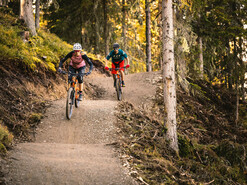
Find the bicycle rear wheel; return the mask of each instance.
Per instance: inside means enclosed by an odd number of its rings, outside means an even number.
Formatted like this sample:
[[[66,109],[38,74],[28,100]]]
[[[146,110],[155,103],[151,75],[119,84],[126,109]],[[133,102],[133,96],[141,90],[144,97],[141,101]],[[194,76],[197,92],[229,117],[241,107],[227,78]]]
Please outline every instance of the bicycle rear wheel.
[[[122,99],[122,95],[121,86],[121,82],[119,78],[117,78],[116,81],[116,85],[117,97],[120,102]]]
[[[71,87],[70,87],[67,93],[66,109],[66,116],[68,120],[70,120],[72,115],[73,109],[73,104],[75,97],[75,92],[73,88]]]

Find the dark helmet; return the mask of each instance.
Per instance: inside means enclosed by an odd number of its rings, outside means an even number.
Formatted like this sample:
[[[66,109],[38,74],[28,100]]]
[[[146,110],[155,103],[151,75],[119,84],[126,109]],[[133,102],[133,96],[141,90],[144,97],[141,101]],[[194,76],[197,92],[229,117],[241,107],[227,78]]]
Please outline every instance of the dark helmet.
[[[113,49],[118,48],[120,47],[118,43],[114,43],[113,45]]]

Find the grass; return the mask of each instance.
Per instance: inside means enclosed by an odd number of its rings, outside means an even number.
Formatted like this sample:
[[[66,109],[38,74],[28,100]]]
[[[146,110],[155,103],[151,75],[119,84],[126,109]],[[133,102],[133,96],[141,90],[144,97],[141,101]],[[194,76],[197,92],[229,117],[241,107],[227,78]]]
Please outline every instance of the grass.
[[[40,29],[36,37],[30,37],[29,42],[24,42],[20,36],[23,31],[27,30],[15,15],[10,12],[6,14],[6,8],[0,8],[0,59],[16,61],[22,61],[32,70],[37,70],[37,64],[44,66],[48,70],[52,71],[56,71],[56,67],[57,67],[61,57],[68,53],[68,52],[72,50],[72,46],[69,44],[63,41],[54,34],[49,33],[45,30]]]
[[[8,131],[7,127],[2,125],[2,123],[0,123],[0,155],[5,155],[7,152],[7,148],[11,146],[13,139],[13,135]]]

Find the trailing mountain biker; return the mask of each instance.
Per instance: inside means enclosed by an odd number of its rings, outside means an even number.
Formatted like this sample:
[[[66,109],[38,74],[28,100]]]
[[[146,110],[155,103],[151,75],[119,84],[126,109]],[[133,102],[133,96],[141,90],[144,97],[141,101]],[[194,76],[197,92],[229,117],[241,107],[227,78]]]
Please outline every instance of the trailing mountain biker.
[[[69,72],[73,73],[71,74],[78,72],[79,94],[79,99],[77,100],[82,100],[83,81],[83,73],[85,73],[86,65],[85,60],[90,66],[90,68],[86,75],[88,75],[92,72],[93,66],[93,64],[86,54],[86,53],[81,51],[82,49],[82,48],[81,44],[77,43],[76,42],[73,46],[73,51],[69,52],[63,59],[61,59],[58,70],[60,72],[62,71],[62,67],[64,62],[69,58],[71,59],[70,63],[69,64]],[[72,75],[69,75],[68,77],[69,83],[72,79]]]
[[[124,59],[128,60],[127,61],[126,69],[130,67],[129,62],[129,58],[128,58],[126,53],[121,49],[119,49],[119,44],[117,43],[114,44],[113,45],[113,50],[110,52],[106,58],[107,59],[106,62],[105,69],[107,70],[109,69],[108,66],[109,59],[112,58],[112,73],[114,81],[114,86],[116,86],[115,75],[113,75],[117,73],[117,71],[113,69],[117,68],[121,68],[120,71],[121,76],[122,80],[122,86],[125,87],[124,78],[124,72],[123,74],[124,68]]]

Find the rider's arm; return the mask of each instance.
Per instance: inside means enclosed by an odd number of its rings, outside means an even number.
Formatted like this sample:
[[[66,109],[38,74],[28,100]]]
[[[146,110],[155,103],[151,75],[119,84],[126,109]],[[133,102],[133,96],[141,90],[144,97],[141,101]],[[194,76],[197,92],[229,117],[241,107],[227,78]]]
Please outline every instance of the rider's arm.
[[[86,54],[84,53],[82,53],[82,58],[87,61],[87,62],[90,66],[89,72],[92,72],[93,68],[93,64]]]
[[[74,51],[71,51],[71,52],[67,54],[64,58],[61,59],[59,64],[59,68],[62,68],[64,62],[69,58],[71,58]]]
[[[107,68],[109,61],[109,60],[105,59],[105,65]]]
[[[110,52],[107,56],[105,61],[105,63],[106,61],[105,66],[108,66],[109,60],[112,56],[112,52]]]
[[[123,51],[123,56],[127,61],[127,65],[129,65],[129,59],[126,53]]]
[[[129,65],[129,58],[127,56],[126,61],[127,59],[127,65]]]

